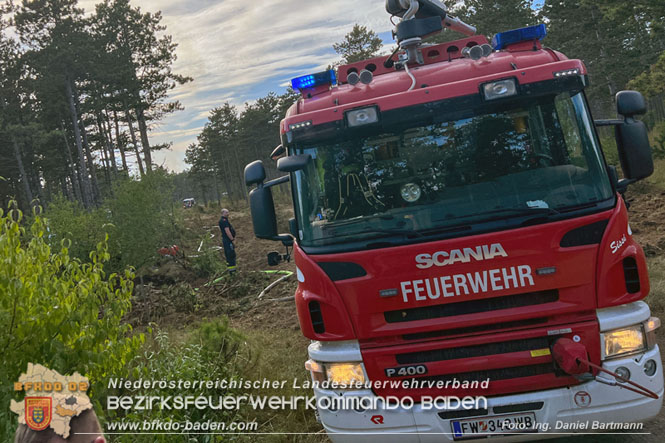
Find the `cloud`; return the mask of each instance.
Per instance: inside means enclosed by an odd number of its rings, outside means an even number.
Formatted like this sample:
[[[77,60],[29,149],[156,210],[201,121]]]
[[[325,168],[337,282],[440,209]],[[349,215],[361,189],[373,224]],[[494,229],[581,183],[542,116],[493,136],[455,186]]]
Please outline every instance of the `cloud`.
[[[151,12],[162,11],[166,31],[178,45],[174,72],[193,77],[194,81],[175,89],[169,98],[181,101],[185,109],[167,117],[151,134],[152,143],[174,142],[172,151],[154,153],[158,163],[162,161],[171,169],[180,170],[185,168],[183,152],[189,144],[193,143],[204,124],[211,109],[226,102],[240,107],[272,90],[282,93],[290,78],[323,68],[339,58],[332,49],[332,44],[342,40],[355,23],[367,26],[379,34],[388,31],[392,28],[382,1],[339,0],[335,2],[304,0],[192,0],[133,0],[134,5]],[[95,0],[81,0],[79,4],[89,12],[94,10]]]

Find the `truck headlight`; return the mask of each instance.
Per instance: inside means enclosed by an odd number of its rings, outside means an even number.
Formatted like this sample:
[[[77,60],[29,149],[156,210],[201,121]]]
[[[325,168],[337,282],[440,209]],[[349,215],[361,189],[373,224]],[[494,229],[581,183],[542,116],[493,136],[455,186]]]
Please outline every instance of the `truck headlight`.
[[[337,389],[355,389],[364,387],[366,379],[362,363],[320,363],[309,359],[305,364],[306,369],[311,372],[313,380],[326,388]]]
[[[351,388],[351,387],[364,385],[366,380],[363,368],[361,363],[325,363],[324,366],[328,382],[332,385],[341,388]]]
[[[647,349],[647,343],[646,336],[643,324],[639,324],[628,327],[614,330],[603,333],[604,355],[605,359],[615,358],[644,351]]]

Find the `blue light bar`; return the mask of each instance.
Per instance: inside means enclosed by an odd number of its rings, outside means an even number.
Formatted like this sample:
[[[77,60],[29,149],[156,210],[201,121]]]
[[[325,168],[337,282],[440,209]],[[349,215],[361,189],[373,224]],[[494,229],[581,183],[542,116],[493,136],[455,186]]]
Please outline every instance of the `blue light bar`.
[[[504,49],[509,45],[525,41],[534,40],[542,40],[547,34],[545,23],[539,25],[508,31],[496,34],[492,39],[492,45],[495,50],[500,50]]]
[[[336,75],[334,70],[326,71],[291,79],[292,89],[300,91],[304,90],[327,84],[332,85],[336,84]]]

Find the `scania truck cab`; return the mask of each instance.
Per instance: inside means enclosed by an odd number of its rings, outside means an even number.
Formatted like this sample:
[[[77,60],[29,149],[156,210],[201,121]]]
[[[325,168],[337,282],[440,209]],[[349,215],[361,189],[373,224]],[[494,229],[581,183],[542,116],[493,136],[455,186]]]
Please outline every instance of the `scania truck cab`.
[[[539,439],[564,433],[611,429],[610,424],[644,421],[660,412],[663,392],[662,364],[654,332],[661,324],[643,301],[650,290],[645,255],[632,236],[623,194],[629,184],[652,174],[653,164],[645,125],[634,117],[646,111],[641,94],[626,90],[616,95],[618,120],[593,121],[584,92],[589,83],[585,64],[541,45],[547,31],[543,25],[499,33],[491,41],[474,35],[443,44],[425,45],[421,38],[447,27],[472,35],[474,30],[448,14],[440,2],[431,0],[387,0],[387,10],[398,18],[395,53],[295,79],[292,85],[303,94],[281,123],[282,145],[272,152],[285,176],[268,182],[260,160],[245,168],[255,234],[293,247],[298,283],[295,300],[302,333],[311,340],[307,365],[314,382],[320,420],[333,441],[456,441],[502,435],[501,441]],[[270,187],[290,180],[295,214],[288,234],[279,234]],[[614,125],[623,177],[606,164],[597,133],[597,125]],[[576,346],[575,364],[590,363],[580,371],[570,370],[561,343]],[[333,400],[360,398],[351,408]],[[273,252],[269,260],[277,262],[283,257]]]

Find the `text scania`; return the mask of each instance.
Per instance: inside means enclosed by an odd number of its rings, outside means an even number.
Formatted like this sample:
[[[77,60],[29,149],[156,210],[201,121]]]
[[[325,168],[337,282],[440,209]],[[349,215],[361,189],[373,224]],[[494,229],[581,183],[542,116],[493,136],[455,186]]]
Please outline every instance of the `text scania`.
[[[442,251],[435,252],[434,254],[420,254],[416,256],[417,267],[421,269],[426,269],[435,266],[444,266],[459,263],[468,263],[473,259],[477,261],[488,260],[497,257],[506,257],[508,256],[504,249],[500,243],[478,246],[474,248],[467,248],[451,250],[450,252]]]
[[[410,293],[416,301],[435,300],[441,297],[449,297],[485,293],[489,291],[497,291],[527,287],[535,285],[530,266],[525,265],[486,270],[460,274],[456,274],[417,280],[400,282],[400,285],[404,303],[408,303]]]

